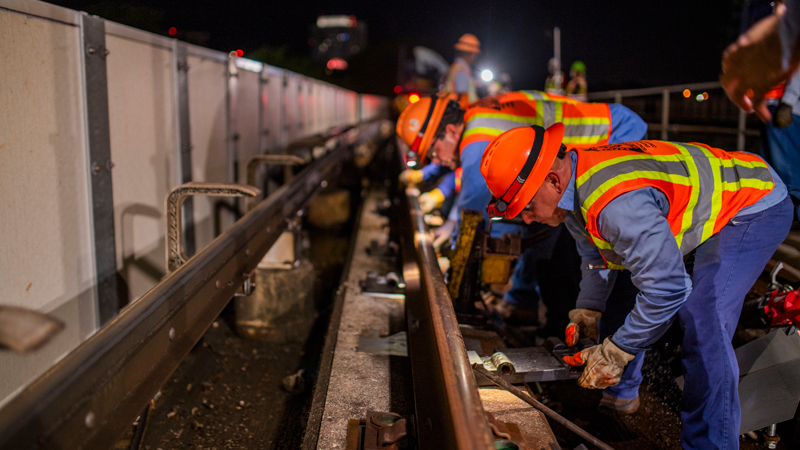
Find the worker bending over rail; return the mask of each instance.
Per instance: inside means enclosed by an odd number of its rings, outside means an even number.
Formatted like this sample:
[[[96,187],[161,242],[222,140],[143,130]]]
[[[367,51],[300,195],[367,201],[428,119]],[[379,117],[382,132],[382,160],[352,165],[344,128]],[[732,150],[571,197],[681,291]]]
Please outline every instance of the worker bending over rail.
[[[657,141],[641,141],[588,148],[569,148],[563,144],[565,127],[557,123],[546,130],[539,126],[512,129],[493,140],[484,154],[479,168],[494,196],[487,209],[492,217],[513,217],[521,214],[525,223],[539,222],[554,226],[564,222],[576,241],[582,258],[583,274],[576,310],[571,316],[579,329],[591,328],[606,308],[606,299],[617,269],[627,268],[640,292],[623,325],[601,343],[566,359],[569,364],[586,366],[578,382],[582,387],[601,389],[616,385],[632,372],[629,364],[655,342],[676,318],[684,331],[682,354],[685,375],[681,437],[683,449],[738,449],[740,410],[737,387],[739,371],[731,341],[741,310],[743,299],[789,230],[793,210],[784,184],[767,163],[754,154],[725,151],[697,143],[687,144]]]
[[[492,197],[479,170],[479,162],[491,140],[505,131],[534,124],[547,126],[563,122],[566,130],[565,142],[577,146],[587,146],[641,139],[646,137],[647,125],[640,117],[622,104],[583,103],[567,97],[536,91],[517,91],[483,99],[462,109],[452,97],[444,95],[423,99],[405,109],[398,120],[397,134],[415,152],[420,163],[430,158],[434,167],[462,168],[461,191],[454,212],[456,219],[460,219],[460,210],[464,208],[483,210]],[[549,259],[563,226],[553,230],[550,241],[523,253],[512,277],[513,285],[496,308],[504,318],[535,317],[539,297],[535,271],[535,259]],[[549,326],[557,324],[560,329],[567,322],[566,312],[571,306],[564,306],[569,296],[574,300],[578,292],[570,293],[563,286],[542,287],[551,293],[550,298],[546,295]],[[497,237],[505,233],[518,233],[522,230],[516,225],[499,223],[492,226],[492,234]],[[426,175],[432,177],[437,173],[431,169]],[[434,193],[443,202],[444,195]]]

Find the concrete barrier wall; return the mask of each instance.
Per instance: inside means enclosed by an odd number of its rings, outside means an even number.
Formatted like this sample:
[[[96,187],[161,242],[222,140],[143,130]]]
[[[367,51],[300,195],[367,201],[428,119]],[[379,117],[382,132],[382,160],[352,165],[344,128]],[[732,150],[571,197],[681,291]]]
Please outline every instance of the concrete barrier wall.
[[[57,338],[31,355],[18,356],[0,348],[0,404],[111,319],[118,309],[137,300],[164,277],[164,197],[183,181],[246,182],[246,158],[258,153],[279,153],[291,141],[387,114],[386,99],[362,95],[285,70],[158,36],[46,3],[30,0],[0,0],[0,220],[2,255],[0,259],[0,303],[46,312],[63,321],[67,327]],[[198,197],[192,200],[193,215],[184,219],[193,224],[195,248],[200,249],[234,221],[237,202]],[[96,181],[102,177],[110,183],[103,189]],[[188,108],[182,108],[180,98],[188,99]],[[100,220],[105,213],[114,220]]]

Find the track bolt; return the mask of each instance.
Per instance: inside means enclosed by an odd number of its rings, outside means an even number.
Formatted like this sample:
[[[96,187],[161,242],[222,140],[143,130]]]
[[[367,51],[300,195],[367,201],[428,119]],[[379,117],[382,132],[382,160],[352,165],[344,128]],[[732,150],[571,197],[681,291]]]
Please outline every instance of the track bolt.
[[[172,340],[175,338],[176,333],[175,329],[171,327],[168,334],[169,335],[169,339]]]
[[[93,412],[89,411],[86,416],[85,419],[85,424],[87,428],[93,428],[95,424],[95,416]]]

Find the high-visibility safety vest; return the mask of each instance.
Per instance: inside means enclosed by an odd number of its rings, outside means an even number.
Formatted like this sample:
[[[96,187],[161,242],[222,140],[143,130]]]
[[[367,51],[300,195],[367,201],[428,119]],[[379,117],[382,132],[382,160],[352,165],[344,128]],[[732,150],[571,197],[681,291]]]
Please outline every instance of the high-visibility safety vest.
[[[469,85],[467,93],[469,103],[471,103],[478,100],[476,85],[474,78],[471,72],[471,68],[460,60],[457,60],[452,63],[444,77],[443,87],[441,91],[445,92],[462,94],[464,92],[457,92],[455,88],[455,78],[457,74],[461,72],[466,73],[469,79]]]
[[[469,144],[480,141],[490,141],[504,132],[514,128],[533,125],[548,127],[555,123],[562,122],[565,126],[564,143],[572,146],[607,145],[611,129],[610,109],[606,103],[584,103],[563,96],[536,91],[517,91],[496,96],[484,98],[468,107],[464,115],[465,127],[459,147],[459,153]]]
[[[774,180],[766,163],[757,155],[740,152],[728,152],[697,143],[689,144],[659,141],[636,141],[586,149],[577,149],[576,190],[581,215],[590,238],[598,248],[609,268],[622,270],[622,258],[614,252],[613,245],[603,238],[598,228],[598,219],[603,208],[620,195],[644,187],[652,187],[662,191],[669,201],[668,224],[684,257],[720,230],[743,208],[754,204],[774,188]]]

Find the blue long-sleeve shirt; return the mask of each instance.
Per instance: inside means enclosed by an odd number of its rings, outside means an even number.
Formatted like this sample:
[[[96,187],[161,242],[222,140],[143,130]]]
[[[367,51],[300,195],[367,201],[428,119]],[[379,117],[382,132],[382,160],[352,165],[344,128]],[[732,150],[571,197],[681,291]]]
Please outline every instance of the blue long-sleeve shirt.
[[[614,342],[623,350],[633,353],[645,350],[665,332],[692,290],[691,279],[685,269],[683,256],[666,219],[669,209],[667,197],[659,189],[644,187],[621,195],[605,205],[598,218],[598,228],[602,236],[614,246],[614,251],[624,259],[622,265],[632,273],[632,281],[639,290],[634,308],[614,335]],[[589,269],[589,264],[603,266],[604,262],[597,248],[589,238],[580,212],[579,200],[575,194],[577,152],[569,152],[572,171],[571,178],[558,206],[572,212],[564,219],[567,228],[576,240],[578,251],[582,258],[582,278],[576,307],[604,311],[608,297],[614,284],[616,272],[608,269]],[[777,204],[786,197],[786,187],[770,166],[775,183],[773,190],[753,205],[739,211],[735,217],[757,213]]]
[[[451,171],[449,167],[439,164],[435,164],[431,163],[421,169],[423,176],[423,181],[427,181],[431,179],[439,177]]]

